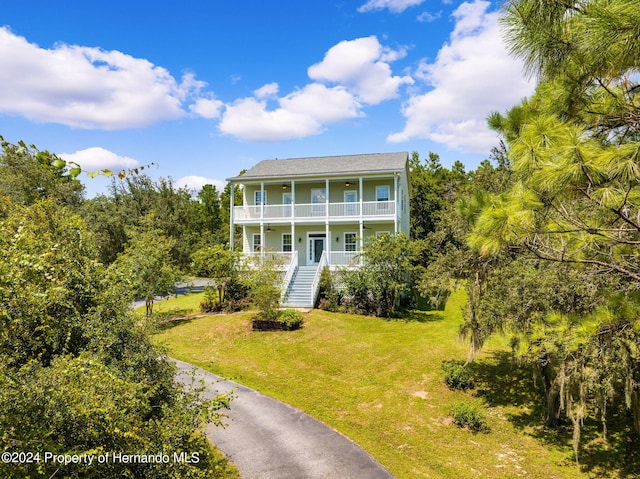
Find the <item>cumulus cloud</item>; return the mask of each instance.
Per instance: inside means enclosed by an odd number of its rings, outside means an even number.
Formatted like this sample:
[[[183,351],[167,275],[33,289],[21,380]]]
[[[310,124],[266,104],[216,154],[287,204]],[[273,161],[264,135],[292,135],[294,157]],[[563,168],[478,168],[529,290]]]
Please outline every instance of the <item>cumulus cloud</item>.
[[[312,83],[277,100],[279,107],[269,110],[267,101],[259,98],[244,98],[227,107],[220,124],[220,130],[224,133],[232,135],[242,139],[256,141],[280,141],[316,135],[322,132],[325,125],[361,116],[360,105],[353,96],[342,87],[329,88],[319,83]]]
[[[500,34],[498,22],[499,12],[488,12],[490,2],[482,0],[475,0],[460,5],[453,13],[456,24],[448,42],[442,47],[433,63],[423,62],[414,76],[422,81],[431,91],[413,96],[404,104],[402,112],[406,119],[405,129],[389,136],[387,141],[400,142],[415,138],[423,138],[442,143],[453,149],[486,154],[496,143],[496,135],[487,128],[485,118],[491,111],[507,109],[534,91],[534,83],[523,76],[521,63],[509,56]]]
[[[218,192],[222,192],[225,186],[225,182],[221,180],[203,177],[204,176],[184,176],[175,182],[178,187],[182,188],[186,188],[197,192],[206,184],[211,184],[216,187]]]
[[[404,84],[413,84],[413,79],[408,76],[393,76],[389,63],[406,55],[405,49],[395,50],[382,46],[375,36],[371,36],[348,41],[343,41],[329,49],[322,62],[312,65],[308,70],[309,77],[317,81],[334,82],[344,86],[354,93],[359,100],[368,104],[376,104],[388,99],[397,97],[399,87]]]
[[[199,98],[189,107],[192,112],[201,117],[208,119],[214,119],[219,117],[221,110],[224,105],[222,101],[217,100],[213,98]]]
[[[277,95],[279,91],[279,85],[275,81],[271,83],[267,84],[253,92],[257,98],[264,98],[273,97]]]
[[[197,101],[205,83],[196,80],[193,74],[186,74],[178,81],[167,70],[144,59],[135,58],[118,51],[106,51],[99,48],[59,44],[50,49],[44,49],[11,32],[7,27],[1,27],[0,35],[0,112],[19,115],[38,122],[52,122],[80,128],[109,130],[145,126],[159,120],[182,118],[186,113],[184,106],[185,102],[196,101],[191,111],[211,116],[213,109],[212,100]]]
[[[394,13],[400,13],[410,7],[419,5],[426,0],[368,0],[365,4],[358,8],[358,11],[362,13],[377,10],[387,9]]]
[[[57,155],[67,161],[73,162],[79,165],[86,171],[93,171],[105,169],[116,170],[120,170],[134,168],[139,165],[138,161],[132,158],[118,155],[113,152],[100,147],[93,147],[77,151],[73,153],[62,153]]]
[[[226,106],[219,125],[220,132],[245,140],[256,141],[281,141],[321,134],[329,124],[364,116],[363,108],[398,96],[400,85],[414,83],[410,76],[399,77],[392,74],[390,63],[406,55],[405,49],[393,49],[382,46],[376,36],[348,41],[343,41],[328,50],[323,60],[308,69],[309,77],[315,81],[284,95],[279,95],[278,83],[269,83],[254,91],[252,97],[240,99]]]

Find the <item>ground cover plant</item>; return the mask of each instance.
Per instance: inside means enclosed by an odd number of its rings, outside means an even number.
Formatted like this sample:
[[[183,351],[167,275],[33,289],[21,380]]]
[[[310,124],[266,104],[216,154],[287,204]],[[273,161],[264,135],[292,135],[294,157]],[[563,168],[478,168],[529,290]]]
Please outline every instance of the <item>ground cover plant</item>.
[[[453,294],[445,310],[413,314],[410,321],[391,320],[315,310],[305,315],[305,328],[288,333],[264,333],[251,331],[251,312],[197,318],[162,331],[155,338],[173,356],[261,391],[301,409],[352,438],[400,479],[422,477],[455,478],[480,477],[578,478],[597,477],[630,477],[638,460],[625,444],[627,437],[610,437],[607,444],[594,438],[597,424],[587,421],[583,429],[583,440],[586,446],[578,466],[574,460],[570,430],[563,427],[553,431],[542,427],[544,412],[540,407],[540,392],[532,388],[529,370],[513,365],[508,345],[503,340],[491,339],[473,366],[475,389],[466,391],[452,390],[445,384],[444,360],[465,360],[468,346],[457,340],[465,297],[461,292]],[[484,413],[489,432],[478,434],[455,425],[452,410],[457,403],[473,403]]]

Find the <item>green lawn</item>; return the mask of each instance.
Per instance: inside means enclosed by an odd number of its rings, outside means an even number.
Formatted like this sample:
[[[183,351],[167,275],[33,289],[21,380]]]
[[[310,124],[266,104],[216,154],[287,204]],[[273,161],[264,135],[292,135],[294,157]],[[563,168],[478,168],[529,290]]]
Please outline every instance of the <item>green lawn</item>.
[[[338,430],[359,444],[400,479],[430,478],[585,478],[594,476],[582,472],[573,459],[569,435],[551,436],[539,427],[539,411],[533,406],[539,402],[531,390],[531,373],[512,367],[505,359],[507,347],[494,341],[479,358],[477,373],[479,384],[476,391],[468,393],[450,391],[443,383],[442,360],[466,357],[466,345],[456,340],[465,296],[458,292],[451,297],[445,312],[415,312],[411,321],[395,321],[315,310],[305,315],[305,324],[302,330],[283,333],[257,333],[250,330],[251,313],[201,317],[176,323],[155,336],[155,341],[166,347],[170,355],[246,385],[301,409]],[[476,434],[453,425],[449,415],[452,405],[461,400],[477,402],[487,411],[491,432]],[[617,477],[615,467],[590,470],[598,477]],[[166,311],[187,309],[185,296],[178,305],[167,302],[162,307]]]

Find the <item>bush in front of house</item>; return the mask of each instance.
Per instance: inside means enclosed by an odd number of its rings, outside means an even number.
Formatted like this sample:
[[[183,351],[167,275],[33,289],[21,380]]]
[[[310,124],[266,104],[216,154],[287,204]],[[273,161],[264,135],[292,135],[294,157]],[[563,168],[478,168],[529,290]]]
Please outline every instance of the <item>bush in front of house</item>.
[[[294,310],[288,309],[283,311],[277,310],[267,318],[258,316],[252,320],[252,329],[259,331],[288,331],[300,329],[303,323],[303,318],[301,312]]]
[[[291,309],[280,311],[278,321],[284,323],[288,330],[293,330],[301,328],[303,323],[303,317],[301,312]]]

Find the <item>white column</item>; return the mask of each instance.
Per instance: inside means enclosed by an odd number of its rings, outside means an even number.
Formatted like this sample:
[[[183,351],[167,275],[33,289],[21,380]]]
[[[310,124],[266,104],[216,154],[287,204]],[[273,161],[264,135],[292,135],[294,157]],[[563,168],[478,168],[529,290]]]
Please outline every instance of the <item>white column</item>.
[[[359,176],[359,202],[360,220],[361,218],[360,222],[362,225],[363,209],[363,178]]]
[[[329,227],[329,223],[328,219],[325,223],[325,235],[326,239],[325,244],[328,260],[331,249],[331,240]]]
[[[252,252],[252,247],[249,239],[247,235],[246,225],[244,225],[242,226],[243,248],[243,253],[245,252],[244,245],[245,241],[247,243],[249,250],[247,251]]]
[[[291,182],[291,189],[292,199],[291,212],[292,222],[295,217],[295,206],[296,202],[295,189],[295,182],[293,179]]]
[[[230,182],[230,250],[234,252],[234,184]]]
[[[329,182],[328,178],[326,179],[325,180],[325,191],[326,195],[325,200],[325,206],[326,210],[325,212],[327,220],[328,222],[329,214],[329,199],[330,195],[329,188]]]
[[[261,221],[264,217],[264,202],[265,204],[264,197],[264,182],[261,182],[261,203],[260,207],[261,215],[260,214]],[[261,238],[261,243],[262,241],[262,236]]]
[[[295,229],[295,222],[292,221],[291,224],[291,258],[293,258],[293,254],[296,249]]]
[[[264,224],[261,220],[260,225],[260,250],[261,256],[265,256],[265,245],[264,228]]]
[[[359,221],[359,238],[358,253],[362,253],[363,249],[364,237],[363,239],[364,227],[362,217],[361,217]],[[362,257],[360,257],[359,261],[361,265],[362,263]]]
[[[394,233],[397,234],[398,232],[398,202],[399,198],[398,193],[398,173],[394,174],[394,199],[395,197],[394,206]]]

